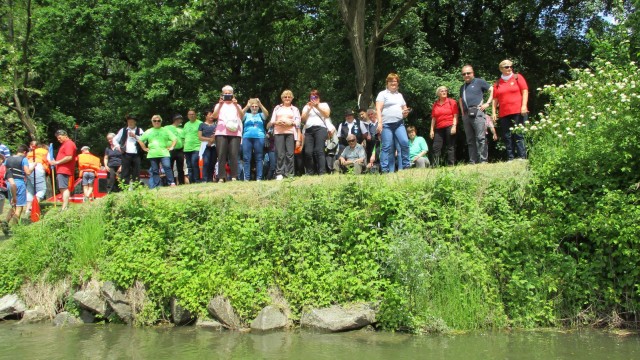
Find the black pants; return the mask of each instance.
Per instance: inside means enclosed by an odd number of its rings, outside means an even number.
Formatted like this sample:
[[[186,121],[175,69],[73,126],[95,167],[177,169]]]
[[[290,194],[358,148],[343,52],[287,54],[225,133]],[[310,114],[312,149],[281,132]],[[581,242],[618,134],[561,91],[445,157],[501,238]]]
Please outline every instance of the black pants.
[[[170,152],[170,161],[172,172],[175,165],[177,169],[177,176],[175,177],[175,181],[176,185],[184,184],[184,154],[183,149],[175,149]]]
[[[316,174],[321,175],[326,173],[326,162],[324,150],[326,140],[328,135],[327,128],[322,126],[312,126],[305,130],[304,147],[304,165],[307,175],[314,175]]]
[[[216,146],[218,154],[218,178],[226,180],[227,178],[226,167],[227,161],[229,164],[231,178],[236,179],[238,178],[238,158],[241,138],[238,136],[224,136],[218,135],[216,138]]]
[[[128,185],[132,181],[139,182],[141,157],[137,154],[125,153],[122,157],[122,163],[121,178],[124,183]]]
[[[276,155],[277,159],[276,168],[276,176],[281,175],[285,177],[293,177],[294,173],[294,158],[295,142],[293,134],[277,134],[273,137],[275,138]]]
[[[116,185],[116,176],[117,170],[120,166],[112,166],[114,167],[109,167],[109,172],[107,176],[107,193],[116,192],[118,191],[118,187]]]
[[[434,134],[433,146],[434,164],[436,166],[440,165],[441,153],[444,144],[446,144],[447,156],[447,161],[448,165],[455,165],[455,155],[456,135],[451,133],[452,126],[443,128],[435,129]]]

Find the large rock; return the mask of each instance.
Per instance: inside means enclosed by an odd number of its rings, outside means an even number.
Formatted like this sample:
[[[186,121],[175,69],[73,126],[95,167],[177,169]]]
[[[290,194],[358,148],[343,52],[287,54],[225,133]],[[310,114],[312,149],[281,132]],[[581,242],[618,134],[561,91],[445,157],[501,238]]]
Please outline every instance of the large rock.
[[[57,315],[56,316],[53,321],[53,325],[59,327],[70,325],[78,325],[83,324],[82,320],[74,316],[68,312],[62,312]]]
[[[217,296],[209,302],[207,307],[208,311],[213,318],[223,324],[227,328],[236,330],[241,328],[242,324],[239,317],[231,305],[229,300],[222,296]]]
[[[74,300],[84,309],[88,310],[96,314],[103,316],[107,315],[107,302],[100,294],[99,290],[85,290],[76,292],[73,296]]]
[[[22,314],[26,309],[24,302],[18,298],[17,294],[11,294],[0,298],[0,320],[10,316],[17,316]]]
[[[179,326],[191,324],[193,323],[195,319],[191,312],[182,307],[179,302],[176,298],[171,298],[170,303],[172,318],[174,324]]]
[[[50,319],[49,315],[43,310],[39,306],[34,309],[27,310],[23,313],[22,320],[19,322],[22,324],[29,324],[38,323],[46,321]]]
[[[112,282],[105,282],[101,289],[101,293],[105,298],[109,306],[116,314],[121,320],[128,324],[131,324],[133,320],[133,310],[126,298],[125,294],[116,288]]]
[[[314,328],[325,331],[336,332],[359,329],[375,322],[375,313],[368,305],[356,305],[348,307],[336,306],[320,309],[313,309],[303,314],[300,321],[301,326]]]
[[[94,323],[96,319],[96,318],[95,314],[91,311],[90,310],[82,309],[81,311],[80,318],[83,323]]]
[[[288,318],[277,308],[273,306],[265,306],[258,315],[252,322],[250,326],[252,330],[256,330],[265,331],[283,328],[288,325]]]
[[[220,322],[210,319],[197,319],[195,326],[198,327],[205,328],[209,328],[215,330],[220,330],[224,329],[224,327]]]

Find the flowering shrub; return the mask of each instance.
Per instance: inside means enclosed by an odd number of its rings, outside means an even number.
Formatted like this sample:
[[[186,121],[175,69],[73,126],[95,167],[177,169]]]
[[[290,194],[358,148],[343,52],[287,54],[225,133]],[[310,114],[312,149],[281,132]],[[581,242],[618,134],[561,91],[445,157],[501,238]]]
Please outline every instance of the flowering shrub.
[[[531,142],[530,162],[533,172],[532,193],[537,203],[534,214],[536,223],[547,224],[546,235],[558,243],[557,251],[565,256],[562,272],[566,277],[559,282],[564,291],[556,300],[560,317],[589,322],[614,314],[624,314],[622,318],[632,319],[640,308],[640,219],[638,187],[640,181],[640,72],[636,63],[630,60],[628,36],[617,32],[609,39],[595,42],[595,58],[589,69],[571,69],[573,80],[563,85],[549,85],[540,90],[550,96],[551,101],[534,121],[520,128]]]

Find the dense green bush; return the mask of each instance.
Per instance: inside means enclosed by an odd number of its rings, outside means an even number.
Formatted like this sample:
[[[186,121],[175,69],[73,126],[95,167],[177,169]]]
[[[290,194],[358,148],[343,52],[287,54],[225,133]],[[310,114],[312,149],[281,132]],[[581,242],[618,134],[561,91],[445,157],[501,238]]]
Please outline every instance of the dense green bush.
[[[559,317],[576,321],[591,321],[617,313],[625,319],[635,321],[640,304],[640,220],[638,189],[640,174],[640,72],[637,64],[631,61],[628,37],[624,33],[616,32],[608,39],[596,41],[595,59],[588,69],[572,69],[573,80],[560,86],[548,86],[543,90],[553,99],[546,112],[526,128],[534,142],[531,165],[535,180],[532,185],[538,222],[548,224],[547,236],[557,243],[558,250],[565,255],[562,290],[556,300]]]

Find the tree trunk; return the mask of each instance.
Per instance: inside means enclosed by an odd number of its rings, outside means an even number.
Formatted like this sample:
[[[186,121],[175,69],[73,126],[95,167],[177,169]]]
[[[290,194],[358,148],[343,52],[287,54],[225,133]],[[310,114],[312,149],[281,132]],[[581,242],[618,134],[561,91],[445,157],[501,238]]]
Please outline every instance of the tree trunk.
[[[368,41],[365,41],[365,18],[366,0],[339,0],[339,6],[343,21],[347,30],[347,35],[350,45],[355,68],[356,80],[355,88],[359,99],[358,108],[367,108],[370,104],[372,100],[376,52],[386,33],[395,27],[399,21],[415,4],[418,0],[408,0],[401,7],[385,25],[381,27],[382,1],[376,0],[376,12],[371,24],[372,28],[370,31],[371,35]]]

